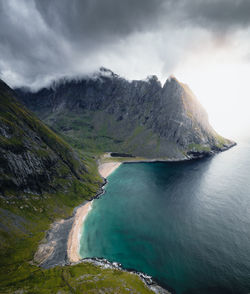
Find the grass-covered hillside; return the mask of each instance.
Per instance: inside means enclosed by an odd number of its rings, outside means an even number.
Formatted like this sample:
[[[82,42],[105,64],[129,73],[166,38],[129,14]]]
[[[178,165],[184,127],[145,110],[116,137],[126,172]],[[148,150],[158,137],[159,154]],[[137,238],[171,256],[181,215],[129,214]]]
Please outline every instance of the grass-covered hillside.
[[[57,135],[15,100],[14,93],[4,82],[0,81],[0,293],[147,293],[151,293],[139,278],[128,273],[109,269],[105,270],[90,264],[85,263],[74,266],[57,267],[47,270],[40,268],[33,264],[32,260],[39,243],[43,238],[47,229],[54,220],[67,217],[71,215],[74,207],[95,195],[101,182],[93,155],[85,154],[75,151]]]

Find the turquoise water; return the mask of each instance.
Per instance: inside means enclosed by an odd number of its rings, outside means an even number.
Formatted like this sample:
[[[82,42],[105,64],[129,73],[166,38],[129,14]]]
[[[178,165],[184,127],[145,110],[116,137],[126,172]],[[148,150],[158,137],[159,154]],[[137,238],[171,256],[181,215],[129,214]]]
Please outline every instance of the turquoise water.
[[[109,182],[106,188],[106,193],[99,199],[94,201],[93,208],[86,219],[81,241],[80,254],[84,257],[104,257],[111,261],[120,262],[124,267],[138,270],[151,275],[159,281],[161,285],[171,287],[178,293],[220,294],[229,293],[250,293],[250,144],[243,143],[228,151],[207,159],[189,162],[175,163],[149,163],[123,164],[108,178]]]

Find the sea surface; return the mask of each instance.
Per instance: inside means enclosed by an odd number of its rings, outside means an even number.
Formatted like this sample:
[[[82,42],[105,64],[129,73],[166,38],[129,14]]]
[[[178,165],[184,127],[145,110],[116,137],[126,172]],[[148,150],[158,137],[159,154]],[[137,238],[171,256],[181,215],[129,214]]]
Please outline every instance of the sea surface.
[[[130,268],[150,274],[163,286],[173,288],[177,294],[197,293],[201,294],[250,293],[250,144],[246,142],[241,142],[238,146],[212,157],[200,160],[174,163],[145,163],[123,164],[112,174],[108,178],[108,183],[105,188],[106,192],[100,199],[94,201],[93,207],[85,222],[81,239],[80,253],[82,257],[103,257],[111,261],[118,261],[126,268]]]

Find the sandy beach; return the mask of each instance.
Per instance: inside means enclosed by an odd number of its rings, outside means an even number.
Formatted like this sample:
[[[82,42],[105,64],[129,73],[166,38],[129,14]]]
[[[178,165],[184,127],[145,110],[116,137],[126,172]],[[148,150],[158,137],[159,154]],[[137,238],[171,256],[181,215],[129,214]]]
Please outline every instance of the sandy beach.
[[[84,221],[86,218],[88,213],[91,209],[92,201],[89,201],[89,202],[82,206],[78,208],[75,214],[74,219],[74,220],[71,231],[70,230],[67,246],[67,252],[68,258],[70,262],[78,262],[81,258],[79,254],[79,250],[80,240],[82,228]],[[121,164],[120,162],[107,162],[109,163],[104,163],[100,165],[98,169],[100,174],[103,178],[107,178],[114,170],[118,168]]]
[[[84,221],[88,213],[91,209],[92,201],[89,201],[89,202],[82,206],[77,209],[71,231],[70,231],[68,240],[67,249],[68,258],[70,262],[76,262],[80,260],[79,249],[79,245],[82,227]]]
[[[107,162],[109,163],[104,163],[100,165],[98,169],[100,174],[103,178],[107,178],[111,173],[121,165],[121,162]]]

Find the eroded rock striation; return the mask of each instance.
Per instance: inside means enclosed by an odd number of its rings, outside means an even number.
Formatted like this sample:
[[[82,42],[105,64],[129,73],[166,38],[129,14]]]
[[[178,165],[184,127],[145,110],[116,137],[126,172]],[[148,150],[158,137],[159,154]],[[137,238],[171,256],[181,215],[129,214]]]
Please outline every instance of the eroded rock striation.
[[[85,168],[78,156],[71,148],[68,144],[67,144],[20,104],[15,98],[15,92],[0,80],[0,175],[0,193],[4,195],[15,191],[30,193],[40,193],[44,191],[56,191],[60,183],[60,179],[67,179],[69,183],[76,179],[80,179],[84,174]]]

